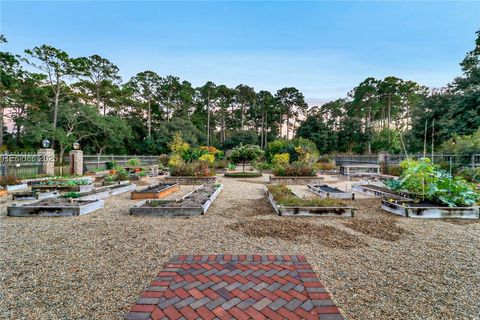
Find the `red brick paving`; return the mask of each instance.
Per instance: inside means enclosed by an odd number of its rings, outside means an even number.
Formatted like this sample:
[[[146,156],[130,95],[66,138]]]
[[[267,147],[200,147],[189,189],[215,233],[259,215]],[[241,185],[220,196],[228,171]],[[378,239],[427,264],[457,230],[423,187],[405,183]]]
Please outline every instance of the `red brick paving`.
[[[192,319],[305,319],[338,320],[344,319],[331,299],[329,294],[319,280],[304,256],[274,255],[195,255],[187,256],[174,256],[144,292],[125,318],[127,320]]]

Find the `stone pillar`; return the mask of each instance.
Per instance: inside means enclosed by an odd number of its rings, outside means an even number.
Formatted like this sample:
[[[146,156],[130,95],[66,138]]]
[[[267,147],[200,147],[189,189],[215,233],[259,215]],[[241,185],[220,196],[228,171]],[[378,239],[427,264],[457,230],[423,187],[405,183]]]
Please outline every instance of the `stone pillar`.
[[[70,174],[73,175],[83,175],[83,151],[81,150],[73,150],[69,152],[70,160]]]
[[[378,160],[380,167],[379,174],[387,174],[387,161],[389,154],[384,152],[380,152],[379,154],[378,152]]]
[[[55,173],[55,151],[52,149],[48,148],[38,149],[37,155],[39,156],[39,161],[41,164],[41,174],[52,175],[52,177]]]

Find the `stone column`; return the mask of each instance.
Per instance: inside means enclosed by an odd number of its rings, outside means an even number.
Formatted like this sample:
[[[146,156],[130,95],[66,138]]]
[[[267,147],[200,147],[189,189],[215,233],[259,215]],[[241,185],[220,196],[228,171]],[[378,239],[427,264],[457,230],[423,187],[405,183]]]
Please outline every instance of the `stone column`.
[[[37,154],[39,157],[39,161],[41,164],[41,174],[52,175],[52,177],[55,173],[55,151],[52,149],[48,148],[38,149]]]
[[[70,160],[70,174],[73,175],[83,175],[83,151],[81,150],[73,150],[69,152]]]
[[[380,167],[379,174],[384,174],[388,173],[387,170],[387,159],[389,155],[389,154],[384,152],[380,152],[379,154],[378,152],[378,160]]]

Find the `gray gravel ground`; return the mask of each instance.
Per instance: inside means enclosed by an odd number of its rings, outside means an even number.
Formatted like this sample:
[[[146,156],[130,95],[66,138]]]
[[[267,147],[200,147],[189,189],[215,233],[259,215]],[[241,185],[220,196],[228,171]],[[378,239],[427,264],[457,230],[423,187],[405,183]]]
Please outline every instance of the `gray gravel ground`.
[[[268,180],[264,177],[253,179],[220,179],[225,187],[206,215],[188,218],[177,217],[173,218],[130,216],[127,209],[137,201],[129,200],[129,193],[106,199],[104,209],[79,217],[51,218],[5,218],[6,206],[12,202],[2,197],[0,220],[0,319],[121,319],[166,261],[174,254],[248,253],[253,254],[304,254],[328,289],[346,317],[350,319],[480,319],[480,222],[465,221],[418,220],[394,217],[381,211],[378,200],[359,199],[355,204],[359,209],[355,218],[285,218],[275,216],[264,199],[261,182]],[[193,187],[182,187],[180,193],[169,195],[174,198],[186,193]],[[348,241],[350,245],[336,247],[331,245],[343,240]],[[269,223],[250,223],[255,220],[266,220],[276,227],[268,228]],[[252,229],[247,230],[235,226],[244,225]],[[324,234],[317,234],[315,230],[326,230]]]

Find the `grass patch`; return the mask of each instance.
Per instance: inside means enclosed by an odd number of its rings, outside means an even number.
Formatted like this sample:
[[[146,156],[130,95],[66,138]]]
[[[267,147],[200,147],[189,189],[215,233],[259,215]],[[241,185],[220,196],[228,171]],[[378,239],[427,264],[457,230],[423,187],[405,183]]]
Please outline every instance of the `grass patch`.
[[[323,225],[321,226],[302,221],[286,220],[267,220],[260,219],[254,220],[244,221],[226,226],[235,231],[240,231],[248,237],[255,237],[259,238],[268,237],[290,241],[296,241],[305,240],[306,242],[317,243],[331,248],[348,249],[366,247],[366,243],[361,241],[358,237],[336,228],[332,226]]]
[[[249,178],[262,177],[262,173],[260,172],[226,172],[225,174],[224,172],[224,177],[239,178]]]
[[[313,198],[305,199],[297,197],[289,188],[283,185],[268,185],[267,188],[272,195],[275,201],[279,204],[284,206],[307,207],[336,207],[345,205],[341,200],[333,198]]]

